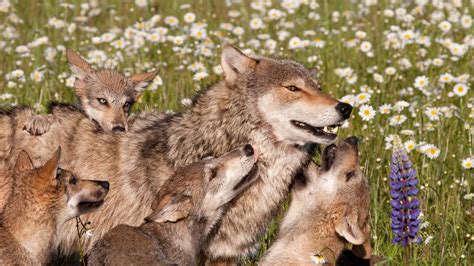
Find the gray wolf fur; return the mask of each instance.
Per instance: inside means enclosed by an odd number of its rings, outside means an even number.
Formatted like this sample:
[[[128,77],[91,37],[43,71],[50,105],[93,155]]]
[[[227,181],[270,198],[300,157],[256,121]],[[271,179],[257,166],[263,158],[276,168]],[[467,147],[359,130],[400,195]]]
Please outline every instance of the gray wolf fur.
[[[221,59],[226,79],[195,96],[192,107],[173,116],[147,112],[137,116],[127,134],[109,134],[98,132],[92,122],[76,109],[66,106],[52,106],[51,111],[58,121],[51,126],[50,131],[36,139],[23,131],[16,131],[14,152],[19,148],[27,149],[41,159],[52,144],[42,146],[41,143],[57,142],[65,151],[61,163],[81,176],[92,178],[99,172],[103,173],[114,188],[109,194],[109,199],[98,212],[86,216],[95,228],[94,234],[87,242],[87,248],[117,224],[140,225],[145,217],[152,213],[151,205],[155,196],[165,182],[177,168],[200,160],[208,156],[217,157],[231,150],[249,143],[260,153],[258,164],[260,178],[233,202],[211,234],[204,251],[212,259],[237,259],[256,250],[259,240],[280,204],[287,197],[294,175],[310,162],[314,143],[329,144],[335,141],[336,135],[327,127],[340,124],[351,115],[351,106],[340,102],[324,93],[310,71],[295,61],[258,57],[248,57],[231,45],[224,45]],[[64,234],[62,246],[67,252],[72,250],[76,241],[74,224],[70,223],[70,232]]]
[[[202,247],[211,229],[221,217],[226,204],[241,192],[256,179],[258,169],[256,163],[256,157],[251,145],[247,145],[215,159],[207,159],[179,169],[162,187],[153,204],[153,212],[140,227],[134,227],[127,225],[120,225],[105,234],[104,238],[96,242],[88,259],[88,265],[197,265]]]
[[[60,157],[60,149],[58,149],[50,160],[40,168],[34,168],[32,161],[25,151],[20,152],[13,171],[14,175],[14,181],[13,191],[7,202],[4,212],[0,215],[0,265],[38,265],[47,263],[49,255],[57,246],[57,237],[64,223],[69,220],[82,214],[96,210],[103,202],[109,188],[108,182],[102,181],[81,180],[69,172],[58,168]]]

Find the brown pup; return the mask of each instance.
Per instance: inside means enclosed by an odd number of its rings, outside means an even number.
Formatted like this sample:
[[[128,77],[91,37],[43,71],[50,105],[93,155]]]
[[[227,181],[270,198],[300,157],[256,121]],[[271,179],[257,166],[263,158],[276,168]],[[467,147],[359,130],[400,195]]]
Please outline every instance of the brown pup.
[[[153,212],[139,228],[127,225],[119,225],[107,233],[104,238],[98,241],[93,248],[88,263],[92,265],[196,265],[198,261],[202,246],[212,228],[219,220],[224,210],[224,206],[241,192],[256,179],[258,169],[256,163],[257,158],[251,145],[247,144],[243,147],[232,151],[216,159],[205,159],[177,170],[173,176],[164,184],[153,204]]]
[[[334,265],[343,250],[349,242],[353,245],[352,251],[356,256],[367,259],[371,257],[369,214],[370,199],[368,182],[358,164],[357,145],[357,138],[351,136],[338,146],[330,145],[324,150],[321,170],[312,162],[305,171],[305,182],[296,183],[292,192],[292,201],[288,211],[283,220],[276,240],[260,262],[261,265]]]
[[[140,96],[145,88],[151,83],[158,73],[158,70],[147,73],[136,74],[128,77],[117,71],[108,69],[104,69],[94,70],[90,64],[78,54],[71,49],[67,49],[66,54],[70,67],[76,78],[74,85],[75,94],[79,101],[81,109],[105,131],[123,132],[128,130],[129,126],[128,118],[131,108],[134,103]],[[31,135],[41,135],[48,131],[51,125],[54,121],[54,117],[50,115],[45,116],[40,115],[28,120],[25,124],[25,128]]]
[[[28,154],[24,151],[20,152],[14,170],[14,183],[13,190],[0,217],[0,265],[38,265],[47,263],[49,255],[57,246],[56,236],[65,222],[79,215],[96,210],[102,203],[109,189],[109,183],[104,181],[92,181],[79,179],[69,172],[58,168],[60,157],[60,148],[45,165],[35,169]]]

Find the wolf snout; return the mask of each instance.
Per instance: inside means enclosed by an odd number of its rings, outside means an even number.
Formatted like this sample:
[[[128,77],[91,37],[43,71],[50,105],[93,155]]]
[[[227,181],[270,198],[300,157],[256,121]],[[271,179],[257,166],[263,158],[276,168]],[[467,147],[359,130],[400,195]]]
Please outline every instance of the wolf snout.
[[[349,104],[341,102],[339,102],[336,106],[335,108],[341,115],[344,119],[348,119],[349,118],[352,111],[352,106]]]
[[[115,125],[117,126],[113,126],[112,131],[115,132],[125,132],[126,130],[124,126],[122,125]]]
[[[246,144],[244,147],[244,151],[245,155],[250,157],[250,156],[254,155],[254,151],[253,147],[249,144]]]

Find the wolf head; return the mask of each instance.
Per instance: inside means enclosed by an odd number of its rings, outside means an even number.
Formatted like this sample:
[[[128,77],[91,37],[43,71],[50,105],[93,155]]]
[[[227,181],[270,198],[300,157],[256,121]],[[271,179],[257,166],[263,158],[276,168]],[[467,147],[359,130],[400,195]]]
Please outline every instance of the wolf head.
[[[91,65],[75,52],[67,48],[66,54],[70,67],[76,78],[74,85],[75,92],[83,109],[90,118],[94,120],[106,131],[122,132],[128,130],[127,118],[130,110],[133,104],[139,97],[144,89],[151,83],[158,73],[158,71],[154,71],[147,73],[136,74],[128,77],[114,70],[100,69],[102,70],[94,70]]]
[[[371,254],[369,214],[370,196],[367,179],[359,167],[357,145],[358,141],[356,137],[349,137],[337,146],[333,144],[325,148],[322,158],[322,164],[321,169],[317,169],[313,164],[306,170],[305,174],[308,183],[302,188],[296,189],[293,194],[295,200],[305,202],[309,208],[329,210],[335,213],[334,217],[334,231],[348,242],[354,245],[352,250],[354,254],[362,258],[370,258]]]
[[[42,166],[35,169],[27,151],[21,151],[19,155],[14,169],[15,177],[18,181],[15,187],[16,195],[20,195],[27,198],[22,201],[29,203],[25,208],[32,208],[36,215],[41,215],[41,210],[56,213],[64,222],[79,215],[96,210],[102,204],[109,189],[109,183],[105,181],[82,180],[78,178],[69,171],[63,170],[58,167],[60,159],[60,148],[58,148],[51,159]]]
[[[223,48],[221,64],[225,77],[226,85],[230,88],[244,90],[249,96],[250,104],[257,107],[254,111],[259,113],[267,124],[272,128],[273,133],[278,140],[301,144],[310,143],[331,144],[336,138],[336,134],[331,130],[350,117],[352,105],[340,102],[326,94],[322,92],[320,84],[314,78],[314,73],[298,63],[288,60],[281,60],[262,57],[248,57],[232,45],[226,44]]]
[[[218,158],[208,158],[183,168],[177,170],[174,176],[170,178],[160,191],[158,196],[153,205],[154,212],[146,219],[150,221],[161,222],[176,222],[189,216],[192,220],[204,223],[204,234],[207,234],[213,226],[219,219],[223,210],[223,206],[234,198],[254,181],[256,180],[258,170],[256,162],[257,157],[251,145],[248,144],[243,147],[229,152]]]

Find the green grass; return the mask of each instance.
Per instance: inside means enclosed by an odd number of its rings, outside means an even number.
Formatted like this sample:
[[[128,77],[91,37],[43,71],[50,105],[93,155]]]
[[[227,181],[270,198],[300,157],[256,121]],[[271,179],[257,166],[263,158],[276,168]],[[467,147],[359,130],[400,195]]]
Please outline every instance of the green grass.
[[[103,50],[109,57],[121,52],[123,60],[118,62],[116,69],[132,73],[160,67],[163,84],[155,91],[146,91],[133,111],[156,109],[178,111],[182,109],[181,99],[192,96],[195,91],[206,87],[223,78],[213,73],[212,68],[219,64],[220,44],[224,41],[217,32],[242,48],[251,48],[257,54],[270,54],[269,49],[252,47],[249,43],[263,33],[277,41],[275,56],[287,57],[302,62],[308,67],[319,67],[318,77],[325,91],[338,98],[348,94],[359,94],[361,85],[368,85],[372,91],[369,104],[376,109],[383,104],[405,99],[411,106],[400,112],[409,118],[399,127],[389,126],[389,119],[394,113],[387,115],[378,113],[373,120],[366,122],[356,113],[360,110],[356,107],[349,127],[342,131],[342,136],[351,135],[362,136],[361,164],[371,184],[371,219],[374,253],[387,258],[390,264],[401,264],[405,251],[391,243],[388,167],[391,154],[385,147],[385,137],[408,129],[413,131],[413,135],[401,135],[402,139],[434,144],[441,152],[439,158],[431,159],[417,150],[410,153],[421,182],[420,199],[422,203],[423,220],[429,223],[420,233],[423,238],[433,236],[432,242],[412,247],[412,264],[429,265],[468,265],[474,262],[473,251],[474,217],[473,200],[464,197],[473,192],[473,169],[463,169],[460,161],[473,155],[473,98],[472,89],[463,97],[447,97],[455,83],[449,84],[444,88],[437,85],[440,74],[449,72],[455,76],[467,73],[474,76],[473,47],[455,62],[450,60],[450,51],[435,40],[449,38],[460,44],[465,37],[474,35],[473,27],[464,29],[454,23],[450,31],[443,34],[436,23],[430,23],[430,16],[437,8],[427,4],[423,13],[414,15],[412,23],[382,16],[385,10],[404,6],[410,14],[415,4],[391,4],[387,1],[365,8],[364,14],[359,14],[361,5],[352,1],[318,1],[319,7],[313,11],[305,4],[293,14],[288,14],[284,20],[294,23],[294,27],[285,29],[290,34],[286,40],[278,41],[278,32],[284,28],[280,23],[267,21],[266,15],[250,8],[251,1],[244,0],[241,4],[226,6],[224,1],[193,1],[187,9],[180,8],[184,1],[149,1],[148,8],[139,8],[131,1],[100,1],[100,14],[81,23],[76,20],[81,13],[81,1],[71,0],[72,9],[65,9],[54,1],[14,1],[8,13],[0,13],[0,41],[5,43],[0,46],[0,95],[13,94],[11,98],[0,100],[0,108],[15,104],[35,105],[41,113],[49,100],[73,102],[73,90],[66,86],[65,80],[70,74],[64,54],[59,51],[52,62],[46,61],[44,55],[45,48],[61,46],[72,48],[83,55],[94,49]],[[163,22],[164,17],[171,15],[180,18],[180,27],[169,29],[168,35],[188,35],[189,28],[181,17],[188,12],[195,12],[197,21],[207,22],[208,41],[214,44],[211,56],[175,53],[171,42],[153,44],[147,41],[138,49],[116,49],[107,43],[93,44],[91,39],[115,28],[122,30],[159,13],[161,19],[156,26],[168,27]],[[416,44],[409,44],[403,49],[386,49],[383,43],[387,40],[385,32],[393,25],[406,29],[412,29],[430,38],[432,46],[426,47]],[[374,57],[370,58],[359,50],[360,43],[354,48],[345,47],[345,42],[355,38],[356,29],[367,33],[365,40],[371,42]],[[437,92],[428,97],[415,88],[411,95],[400,95],[400,90],[413,86],[414,80],[423,74],[430,79],[430,90]],[[309,47],[294,50],[288,49],[288,40],[295,36],[304,39],[320,38],[327,43],[323,48]],[[430,121],[423,111],[428,107],[445,107],[457,110],[451,118],[443,114],[439,121]],[[49,36],[48,44],[30,49],[28,56],[22,57],[14,50],[20,45],[24,45],[42,36]],[[76,21],[77,28],[75,32],[68,33],[67,28],[53,29],[47,26],[49,19],[54,16],[69,23]],[[210,76],[200,81],[194,81],[192,72],[187,69],[188,64],[202,62]],[[350,66],[358,76],[356,84],[349,84],[335,74],[335,69]],[[269,245],[278,227],[275,221],[263,240],[260,252],[244,261],[250,263],[259,257]],[[432,66],[422,71],[416,63],[444,56],[444,64],[439,67]],[[222,22],[245,28],[245,32],[240,38],[220,28]],[[251,31],[248,21],[255,16],[264,18],[265,28]],[[23,69],[26,81],[7,80],[6,75],[15,69]],[[34,82],[28,76],[36,69],[43,71],[45,76],[42,82]],[[464,5],[456,9],[461,13],[474,14],[472,2],[464,1]],[[384,83],[377,83],[367,70],[374,67],[384,78]],[[187,38],[183,45],[193,50],[204,41]],[[397,60],[402,58],[409,59],[413,66],[409,69],[403,70]],[[9,39],[4,34],[10,26],[17,31],[18,39]],[[385,75],[384,68],[394,66],[398,72],[393,76]],[[241,15],[235,18],[228,18],[228,10],[239,10]],[[20,24],[12,23],[13,12],[24,21]],[[88,33],[82,30],[84,26],[96,28],[97,33]],[[312,11],[320,16],[319,20],[308,19]],[[341,13],[339,21],[333,21],[333,11]],[[276,0],[270,8],[284,10]],[[314,30],[315,36],[303,36],[306,30]],[[308,62],[308,56],[318,56],[317,62]],[[449,12],[444,8],[441,12],[447,16]],[[472,86],[472,76],[466,82]]]

